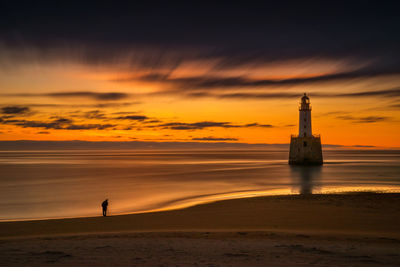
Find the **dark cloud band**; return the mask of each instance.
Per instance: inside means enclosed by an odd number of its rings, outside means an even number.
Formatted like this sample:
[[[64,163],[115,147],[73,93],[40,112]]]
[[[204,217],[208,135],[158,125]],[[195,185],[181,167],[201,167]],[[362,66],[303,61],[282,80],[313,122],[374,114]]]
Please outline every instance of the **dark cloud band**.
[[[32,97],[45,97],[66,98],[90,98],[96,100],[108,101],[117,100],[128,98],[129,95],[125,93],[117,92],[111,92],[103,93],[87,91],[73,91],[69,92],[65,92],[45,93],[33,94],[29,93],[23,94],[3,94],[3,96]]]
[[[219,122],[207,121],[204,121],[200,122],[191,123],[177,122],[173,122],[161,124],[154,127],[160,127],[165,129],[180,130],[199,130],[207,128],[215,128],[213,127],[222,128],[242,128],[257,127],[261,127],[270,128],[274,126],[267,124],[265,124],[253,123],[241,125],[242,124],[233,124],[230,122]]]
[[[30,111],[29,107],[13,106],[8,106],[1,108],[2,113],[5,114],[16,114],[18,115],[26,113]]]
[[[238,141],[238,139],[236,138],[224,138],[214,137],[208,136],[210,137],[202,137],[196,138],[192,138],[192,140],[197,141]]]
[[[342,116],[337,116],[336,118],[353,122],[354,123],[373,123],[387,121],[391,119],[390,117],[382,116],[372,116],[356,117],[349,115],[344,115]]]
[[[108,124],[74,124],[72,120],[63,118],[61,118],[48,122],[41,121],[23,120],[1,120],[0,123],[4,124],[13,125],[19,126],[25,128],[41,128],[45,129],[66,130],[91,130],[93,129],[102,130],[114,127],[116,125]]]

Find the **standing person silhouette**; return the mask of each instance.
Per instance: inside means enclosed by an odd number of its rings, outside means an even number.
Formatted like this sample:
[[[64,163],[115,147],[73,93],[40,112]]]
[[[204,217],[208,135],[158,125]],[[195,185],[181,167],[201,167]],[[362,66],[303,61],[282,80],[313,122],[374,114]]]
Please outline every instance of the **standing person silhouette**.
[[[102,210],[104,218],[106,216],[107,216],[108,199],[106,199],[106,200],[102,202]]]

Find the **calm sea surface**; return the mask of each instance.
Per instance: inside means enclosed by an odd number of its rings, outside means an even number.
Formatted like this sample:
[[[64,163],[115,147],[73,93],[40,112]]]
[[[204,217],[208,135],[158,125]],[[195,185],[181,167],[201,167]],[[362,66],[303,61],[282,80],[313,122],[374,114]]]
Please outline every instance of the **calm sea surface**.
[[[250,151],[244,150],[226,151],[139,151],[123,150],[116,151],[89,150],[68,151],[0,151],[0,220],[8,220],[92,216],[101,215],[101,203],[104,199],[109,198],[111,214],[142,212],[183,207],[216,200],[262,195],[292,194],[329,193],[348,191],[382,191],[387,192],[400,191],[400,151],[324,151],[325,164],[320,167],[292,167],[287,164],[288,151]]]

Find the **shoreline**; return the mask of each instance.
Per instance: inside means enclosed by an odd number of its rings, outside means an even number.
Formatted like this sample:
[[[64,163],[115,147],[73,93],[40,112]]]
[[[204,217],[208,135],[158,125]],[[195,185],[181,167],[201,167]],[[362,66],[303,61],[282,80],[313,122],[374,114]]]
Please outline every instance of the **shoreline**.
[[[400,194],[400,190],[390,189],[383,189],[381,190],[373,190],[345,191],[331,191],[319,193],[307,194],[291,193],[293,194],[272,194],[268,195],[258,194],[254,194],[254,196],[238,196],[231,198],[224,198],[212,200],[206,200],[203,202],[198,202],[195,204],[183,204],[176,206],[155,209],[142,211],[132,212],[114,213],[106,217],[111,217],[132,215],[136,215],[152,213],[167,212],[186,209],[202,205],[205,205],[225,201],[242,199],[265,198],[291,197],[292,196],[304,197],[312,195],[314,196],[335,195],[339,196],[344,195],[355,195],[374,194],[378,195],[383,194]],[[0,223],[21,222],[46,221],[57,220],[83,219],[97,218],[99,217],[104,217],[100,215],[91,216],[93,215],[85,216],[60,217],[44,218],[30,218],[8,219],[0,219]],[[99,215],[101,210],[99,208]],[[222,197],[224,194],[221,194]]]
[[[19,237],[51,236],[80,234],[146,232],[217,231],[269,231],[330,233],[341,234],[361,234],[379,235],[400,238],[400,193],[364,193],[328,194],[267,196],[222,200],[193,206],[186,208],[166,211],[97,217],[68,218],[58,219],[16,221],[0,221],[0,239]]]

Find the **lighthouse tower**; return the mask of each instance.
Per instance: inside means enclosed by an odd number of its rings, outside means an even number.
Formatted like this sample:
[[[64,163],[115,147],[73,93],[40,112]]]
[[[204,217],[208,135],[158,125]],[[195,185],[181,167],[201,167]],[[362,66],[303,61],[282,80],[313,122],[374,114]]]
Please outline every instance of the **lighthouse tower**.
[[[289,159],[289,164],[310,165],[319,165],[323,164],[323,158],[322,153],[321,140],[319,135],[312,135],[311,120],[311,111],[310,100],[305,92],[301,100],[299,110],[299,132],[298,136],[294,135],[291,136],[290,150]]]
[[[311,109],[309,97],[308,97],[305,92],[304,95],[301,99],[301,101],[299,111],[299,137],[311,137],[312,135],[311,122]]]

